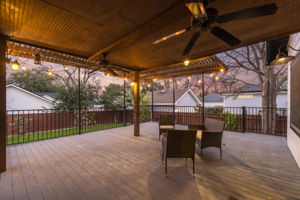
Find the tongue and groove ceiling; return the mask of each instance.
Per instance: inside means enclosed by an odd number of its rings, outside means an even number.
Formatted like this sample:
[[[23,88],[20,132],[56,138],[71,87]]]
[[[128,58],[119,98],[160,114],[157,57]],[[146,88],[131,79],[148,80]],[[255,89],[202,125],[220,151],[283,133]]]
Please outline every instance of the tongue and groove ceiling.
[[[158,44],[153,45],[154,41],[164,36],[189,26],[191,15],[184,5],[185,1],[181,0],[1,0],[0,19],[0,32],[14,40],[71,54],[94,60],[101,59],[101,53],[108,52],[107,60],[118,65],[140,70],[161,67],[181,62],[186,58],[197,58],[212,55],[216,53],[231,49],[232,48],[208,32],[203,33],[188,56],[182,56],[182,52],[194,31],[187,32]],[[243,20],[234,21],[218,25],[243,41],[239,46],[243,46],[293,33],[300,31],[300,0],[295,0],[216,0],[208,6],[218,9],[219,14],[223,14],[268,3],[276,3],[279,8],[275,15]]]

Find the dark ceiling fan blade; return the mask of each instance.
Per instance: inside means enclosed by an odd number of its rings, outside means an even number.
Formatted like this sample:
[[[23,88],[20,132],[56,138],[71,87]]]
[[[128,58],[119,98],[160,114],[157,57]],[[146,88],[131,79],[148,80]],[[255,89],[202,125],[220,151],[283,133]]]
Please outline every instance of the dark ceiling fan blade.
[[[219,23],[223,23],[235,20],[251,18],[264,16],[271,15],[275,14],[277,12],[278,8],[276,4],[274,3],[270,3],[272,4],[267,4],[260,6],[255,7],[242,10],[227,14],[222,15],[217,18],[217,22]]]
[[[233,47],[241,43],[241,41],[223,29],[219,27],[214,27],[213,29],[212,27],[211,33],[226,43],[232,47]]]
[[[168,35],[161,38],[153,42],[153,44],[157,44],[162,42],[166,40],[179,35],[183,33],[192,29],[191,27],[186,27],[188,28],[183,29]]]
[[[108,71],[114,76],[115,76],[119,75],[114,71],[110,65],[104,65],[104,66],[107,70]]]
[[[182,55],[186,55],[189,54],[194,45],[201,34],[201,32],[195,32],[191,38],[189,42],[183,52]]]

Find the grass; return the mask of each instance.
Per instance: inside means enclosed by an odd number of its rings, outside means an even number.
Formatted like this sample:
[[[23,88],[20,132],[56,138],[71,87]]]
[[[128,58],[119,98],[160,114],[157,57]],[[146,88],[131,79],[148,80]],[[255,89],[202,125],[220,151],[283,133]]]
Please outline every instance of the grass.
[[[78,128],[70,128],[68,129],[63,129],[48,131],[39,132],[24,134],[26,135],[12,136],[8,136],[7,139],[7,145],[18,144],[48,139],[60,137],[65,136],[74,135],[78,134]],[[92,126],[88,126],[82,127],[81,132],[82,133],[92,132],[95,131],[102,130],[124,126],[124,125],[120,123],[121,124],[101,124]]]

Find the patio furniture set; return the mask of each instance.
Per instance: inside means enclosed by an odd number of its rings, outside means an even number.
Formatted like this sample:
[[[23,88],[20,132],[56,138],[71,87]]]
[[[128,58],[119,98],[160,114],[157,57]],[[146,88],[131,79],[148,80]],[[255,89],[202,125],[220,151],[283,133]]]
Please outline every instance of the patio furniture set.
[[[215,147],[220,149],[220,155],[222,159],[222,139],[224,127],[224,121],[217,120],[209,118],[205,118],[204,125],[189,125],[183,128],[176,125],[175,122],[175,115],[161,115],[159,119],[159,141],[162,135],[162,159],[165,163],[165,172],[167,176],[167,158],[186,158],[184,159],[191,158],[193,162],[193,175],[195,172],[195,150],[197,145],[200,150],[200,154],[202,157],[202,152],[204,148],[211,147]]]

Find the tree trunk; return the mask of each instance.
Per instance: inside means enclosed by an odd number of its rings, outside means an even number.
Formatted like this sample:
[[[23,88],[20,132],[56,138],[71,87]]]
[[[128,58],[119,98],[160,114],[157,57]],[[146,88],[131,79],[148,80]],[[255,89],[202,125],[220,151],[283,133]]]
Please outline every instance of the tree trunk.
[[[276,120],[276,110],[277,106],[276,102],[277,94],[276,80],[274,77],[273,70],[270,66],[266,66],[264,72],[265,75],[263,79],[262,100],[262,109],[263,107],[262,116],[262,132],[265,133],[272,134],[275,132]]]

